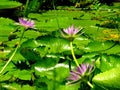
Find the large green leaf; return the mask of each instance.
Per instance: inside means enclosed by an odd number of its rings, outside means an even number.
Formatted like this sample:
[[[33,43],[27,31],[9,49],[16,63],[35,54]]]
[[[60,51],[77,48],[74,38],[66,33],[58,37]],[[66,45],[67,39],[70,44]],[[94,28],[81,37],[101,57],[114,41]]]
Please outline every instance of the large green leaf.
[[[115,88],[119,88],[120,90],[120,82],[119,84],[120,80],[120,74],[119,69],[120,67],[116,67],[118,68],[114,68],[105,72],[98,74],[93,77],[93,82],[98,85],[101,86],[110,87]]]
[[[47,21],[48,20],[40,22],[36,22],[36,29],[37,27],[40,32],[41,30],[44,31],[51,31],[49,32],[54,31],[55,31],[59,29],[59,28],[63,28],[64,26],[64,28],[70,25],[71,24],[69,20],[71,20],[67,17],[60,17],[57,19],[61,22],[57,23],[56,18],[51,19]],[[49,17],[50,17],[50,16],[49,15]],[[43,17],[43,19],[44,19],[44,18]]]
[[[28,70],[16,70],[15,72],[14,70],[13,76],[22,80],[31,80],[32,73]]]
[[[69,51],[70,49],[69,45],[69,41],[63,38],[55,37],[48,35],[46,36],[42,36],[38,38],[35,40],[33,39],[29,39],[23,43],[21,48],[27,47],[30,48],[37,50],[35,49],[42,50],[39,48],[44,47],[45,47],[49,49],[48,52],[49,53],[60,53],[65,51]],[[45,48],[42,49],[45,50]]]
[[[35,73],[36,75],[40,75],[41,77],[45,77],[45,76],[49,79],[55,80],[54,79],[60,82],[65,80],[65,79],[69,74],[69,66],[66,64],[56,64],[55,66],[47,68],[39,66],[35,66]],[[55,78],[54,76],[55,74]]]
[[[56,57],[53,56],[52,58],[52,55],[47,56],[49,57],[44,57],[40,59],[39,57],[39,59],[36,63],[35,66],[38,67],[45,67],[46,68],[51,67],[57,64],[59,60],[59,57],[55,56]]]
[[[85,51],[88,52],[106,52],[107,54],[107,50],[113,50],[112,49],[112,47],[113,49],[116,44],[115,42],[111,41],[99,42],[101,41],[91,41],[87,46],[86,48],[85,46]],[[116,49],[117,49],[117,48],[116,47]],[[109,52],[110,52],[111,51],[109,51]],[[113,53],[114,53],[114,52],[113,51]],[[118,52],[117,51],[117,53],[118,53]]]
[[[8,79],[12,79],[11,78],[13,74],[14,73],[10,73],[13,72],[15,67],[13,63],[9,63],[8,65],[3,71],[0,75],[0,82],[10,80]],[[1,62],[0,65],[0,70],[2,70],[4,66],[6,63],[7,62],[3,63],[5,62]]]
[[[12,1],[8,1],[10,0],[6,1],[0,1],[0,9],[7,9],[14,8],[18,7],[22,5],[20,2]]]
[[[38,37],[40,34],[39,32],[31,30],[29,30],[25,32],[24,35],[27,39],[30,39]]]
[[[120,49],[120,44],[119,43],[117,44],[113,47],[112,48],[107,50],[106,52],[109,54],[119,54],[120,52],[119,47]]]
[[[29,39],[22,44],[20,50],[20,54],[21,52],[22,56],[26,58],[27,60],[38,61],[42,62],[40,65],[46,64],[44,62],[48,63],[51,62],[52,64],[52,58],[54,63],[54,59],[56,63],[57,60],[58,62],[58,56],[59,58],[63,56],[61,55],[60,54],[64,52],[68,52],[69,51],[70,53],[69,41],[65,40],[67,39],[54,37],[47,35],[49,36],[44,36],[40,37],[35,40],[33,39]],[[57,55],[54,55],[55,54]]]
[[[58,37],[54,37],[47,35],[49,36],[44,36],[37,39],[37,43],[38,42],[40,46],[47,46],[49,49],[48,53],[61,53],[65,51],[69,51],[70,49],[69,45],[69,41],[67,41],[67,40],[63,38],[58,38],[60,37],[56,38]]]
[[[33,86],[27,85],[23,85],[23,88],[22,86],[20,90],[35,90],[37,89]]]
[[[65,85],[60,85],[57,90],[79,90],[80,86],[78,82],[77,84]]]
[[[5,41],[3,40],[7,41],[8,39],[9,34],[13,31],[15,30],[15,25],[13,20],[12,19],[0,17],[0,41]],[[0,4],[1,4],[1,3],[0,2]]]
[[[13,63],[9,63],[8,66],[9,67],[5,67],[7,68],[3,71],[6,72],[13,69],[14,68],[14,64]],[[5,62],[0,62],[0,69],[2,69],[2,68],[6,63],[8,61],[3,61]]]
[[[15,90],[20,89],[20,85],[11,84],[13,85],[7,84],[3,84],[1,89],[1,86],[0,89],[3,90],[7,90],[5,89],[10,90]],[[14,87],[14,85],[16,86],[18,87]]]
[[[109,70],[116,67],[120,67],[120,60],[119,62],[120,57],[117,55],[109,55],[111,56],[104,54],[99,57],[98,58],[96,62],[96,67],[100,69],[102,73],[103,72]]]
[[[8,81],[9,83],[9,80],[14,80],[13,81],[17,78],[18,78],[22,80],[31,80],[31,76],[32,74],[30,70],[20,70],[15,67],[11,62],[5,69],[2,76],[2,74],[0,75],[0,79],[1,83],[3,81]],[[14,78],[15,79],[13,79],[13,78]]]
[[[75,38],[76,39],[72,42],[75,44],[76,44],[76,46],[80,49],[84,50],[85,47],[89,44],[91,40],[83,36],[82,36]]]
[[[99,65],[97,65],[98,67],[96,68],[98,68],[103,72],[108,70],[112,68],[113,68],[113,66],[111,62],[110,64],[109,56],[105,55],[102,55],[101,57],[97,59],[96,64],[98,64],[98,62],[100,62]]]
[[[35,60],[40,60],[40,58],[41,58],[39,53],[30,48],[29,48],[25,47],[27,48],[22,48],[20,52],[24,58],[26,58],[28,60],[37,61]]]
[[[91,52],[89,53],[82,54],[82,57],[78,58],[78,62],[80,63],[87,62],[88,63],[89,62],[90,63],[96,60],[96,58],[95,58],[98,54],[99,53]]]
[[[68,88],[64,90],[66,90],[70,87],[68,85],[68,87],[65,85],[66,81],[67,76],[68,78],[69,72],[69,66],[66,64],[56,64],[55,66],[47,68],[39,66],[40,67],[36,66],[35,67],[35,73],[38,77],[38,74],[41,78],[40,81],[45,82],[47,84],[48,88],[48,90],[60,90],[62,88],[61,85],[65,87],[66,88]]]
[[[35,87],[28,85],[24,85],[22,86],[14,82],[15,83],[7,84],[2,84],[2,89],[1,88],[0,86],[0,88],[2,90],[36,90]]]
[[[34,39],[30,39],[26,40],[26,41],[22,43],[21,48],[26,48],[24,47],[33,48],[40,46],[38,42]]]

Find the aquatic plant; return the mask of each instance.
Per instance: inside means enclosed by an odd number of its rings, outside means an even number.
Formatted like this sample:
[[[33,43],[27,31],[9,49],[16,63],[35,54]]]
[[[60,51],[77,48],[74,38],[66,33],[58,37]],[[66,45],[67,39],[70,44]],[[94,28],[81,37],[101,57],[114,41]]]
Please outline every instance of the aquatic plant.
[[[92,72],[94,68],[94,65],[91,65],[88,63],[84,64],[81,64],[77,67],[75,71],[73,70],[70,71],[70,75],[67,79],[67,80],[71,81],[67,83],[69,84],[82,83],[83,82],[88,83],[88,86],[89,84],[92,89],[94,87],[92,86],[94,85],[90,84],[89,79],[89,77]]]

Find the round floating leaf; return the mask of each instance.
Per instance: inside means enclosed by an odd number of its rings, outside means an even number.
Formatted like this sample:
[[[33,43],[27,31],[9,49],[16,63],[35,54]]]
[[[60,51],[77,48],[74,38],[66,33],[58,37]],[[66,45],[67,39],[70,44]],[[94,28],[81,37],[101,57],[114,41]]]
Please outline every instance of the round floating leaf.
[[[80,83],[75,83],[77,84],[65,85],[60,85],[57,90],[79,90],[80,85],[78,84]]]
[[[110,55],[102,54],[104,55],[100,55],[102,56],[97,58],[99,59],[96,60],[96,67],[98,68],[103,72],[109,70],[113,68],[120,67],[120,60],[119,62],[120,58],[118,55]]]
[[[14,1],[0,1],[0,9],[6,9],[15,8],[21,6],[22,4],[18,2]]]
[[[39,44],[36,40],[32,39],[30,39],[26,40],[26,41],[22,43],[21,48],[29,47],[30,48],[34,48],[39,46]]]
[[[13,86],[8,84],[4,84],[3,86],[2,84],[2,90],[6,90],[6,89],[9,90],[16,90],[17,88]],[[0,88],[1,90],[1,86]],[[5,89],[3,89],[3,88],[4,88]]]
[[[114,68],[105,72],[98,74],[97,75],[93,77],[93,82],[98,85],[101,86],[110,87],[115,88],[119,88],[120,90],[120,70],[119,72],[120,68],[119,66],[118,68]]]
[[[35,74],[42,76],[40,77],[45,77],[45,76],[49,79],[55,80],[54,79],[60,82],[65,80],[66,78],[69,74],[69,66],[65,64],[56,64],[55,66],[51,67],[48,68],[39,66],[35,66]],[[54,78],[54,76],[55,76],[55,77]]]
[[[85,51],[88,52],[106,52],[107,54],[107,50],[109,50],[113,48],[116,44],[115,42],[111,41],[99,42],[101,41],[93,41],[89,43],[87,47],[85,47]],[[114,52],[113,51],[113,53],[114,53]]]
[[[120,47],[120,44],[116,44],[114,47],[106,51],[108,54],[116,54],[120,53],[120,49],[119,51]]]
[[[46,68],[51,67],[57,64],[59,60],[59,58],[57,57],[46,57],[39,59],[36,64],[35,66],[48,67]]]
[[[14,72],[14,76],[22,80],[31,80],[31,72],[27,70],[18,70]]]
[[[82,53],[82,57],[78,58],[78,62],[80,63],[85,62],[89,62],[93,61],[95,56],[99,54],[98,53],[92,52],[83,54]]]
[[[109,56],[105,55],[102,55],[100,59],[100,67],[99,67],[102,72],[103,72],[112,68],[113,68],[113,65],[110,61]]]
[[[77,45],[76,46],[80,49],[84,49],[85,47],[86,46],[87,46],[90,41],[88,38],[82,36],[75,38],[75,39],[73,43]]]
[[[24,58],[26,58],[28,60],[37,61],[35,60],[40,60],[41,57],[40,57],[39,53],[34,50],[30,48],[25,47],[27,48],[22,48],[20,52]]]
[[[33,86],[27,85],[23,85],[23,87],[21,87],[21,90],[35,90],[37,89]]]
[[[35,38],[39,36],[40,33],[36,31],[30,30],[29,30],[25,32],[24,35],[25,37],[29,39],[29,38],[32,39],[30,38]]]
[[[39,38],[36,40],[39,45],[41,46],[45,46],[49,48],[48,53],[61,53],[65,51],[69,51],[70,50],[69,41],[63,38],[59,38],[50,36],[48,35],[49,36],[44,36]]]
[[[8,39],[9,34],[13,31],[15,30],[15,24],[13,23],[15,23],[12,19],[0,17],[0,41],[4,41],[3,40],[7,41]],[[1,5],[1,1],[0,3]]]

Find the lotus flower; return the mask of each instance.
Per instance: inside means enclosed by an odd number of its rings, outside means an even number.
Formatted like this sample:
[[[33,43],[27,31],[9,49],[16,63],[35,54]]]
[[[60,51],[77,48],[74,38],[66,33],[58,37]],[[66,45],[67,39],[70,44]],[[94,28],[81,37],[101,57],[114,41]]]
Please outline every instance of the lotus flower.
[[[63,37],[65,37],[71,40],[73,40],[74,39],[77,34],[78,36],[78,33],[83,29],[81,28],[75,28],[73,24],[72,26],[67,28],[68,29],[63,29],[62,33]]]
[[[84,78],[88,77],[91,73],[93,70],[93,65],[87,64],[81,64],[80,67],[79,65],[75,71],[70,71],[70,77],[67,78],[67,80],[73,81],[69,83],[73,83],[84,80]]]
[[[26,28],[34,28],[34,21],[29,19],[23,18],[19,18],[19,23],[20,25],[25,27]]]

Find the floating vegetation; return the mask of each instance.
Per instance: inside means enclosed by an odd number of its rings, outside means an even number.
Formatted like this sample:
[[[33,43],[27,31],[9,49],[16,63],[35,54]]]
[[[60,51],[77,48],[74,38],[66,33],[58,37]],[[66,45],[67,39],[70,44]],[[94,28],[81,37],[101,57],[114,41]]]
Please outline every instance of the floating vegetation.
[[[86,0],[80,3],[79,0],[65,0],[67,1],[59,0],[53,0],[54,2],[50,0],[30,0],[25,1],[17,0],[1,0],[0,3],[0,49],[0,90],[119,90],[120,88],[119,67],[120,69],[120,29],[120,17],[119,13],[120,9],[120,3],[115,3],[115,5],[111,6],[106,5],[101,2],[101,0]],[[7,8],[13,15],[7,12],[7,14],[4,16],[2,12],[6,10]],[[68,3],[61,4],[66,1]],[[112,5],[112,3],[108,4]],[[103,2],[108,3],[109,2]]]

